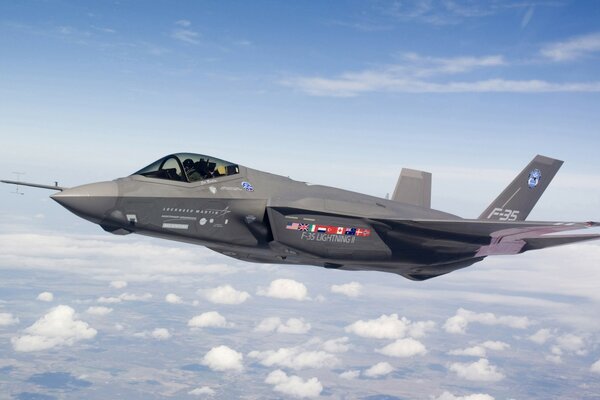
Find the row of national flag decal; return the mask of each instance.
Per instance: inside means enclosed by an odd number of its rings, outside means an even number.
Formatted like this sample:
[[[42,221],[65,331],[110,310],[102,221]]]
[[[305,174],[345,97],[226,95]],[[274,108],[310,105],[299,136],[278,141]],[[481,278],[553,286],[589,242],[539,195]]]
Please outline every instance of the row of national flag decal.
[[[292,222],[288,222],[286,228],[286,229],[291,230],[297,230],[307,232],[322,233],[326,234],[347,235],[363,237],[367,237],[371,235],[371,230],[362,228],[333,226],[327,225],[308,224],[304,223]]]

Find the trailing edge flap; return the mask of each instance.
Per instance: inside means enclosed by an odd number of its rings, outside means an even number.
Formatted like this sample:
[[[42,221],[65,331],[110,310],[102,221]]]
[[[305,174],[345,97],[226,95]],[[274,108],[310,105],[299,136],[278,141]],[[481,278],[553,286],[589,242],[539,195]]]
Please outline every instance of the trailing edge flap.
[[[431,208],[431,193],[432,177],[431,173],[427,172],[404,168],[403,168],[396,185],[392,198],[392,200],[399,202],[418,206],[426,208]]]

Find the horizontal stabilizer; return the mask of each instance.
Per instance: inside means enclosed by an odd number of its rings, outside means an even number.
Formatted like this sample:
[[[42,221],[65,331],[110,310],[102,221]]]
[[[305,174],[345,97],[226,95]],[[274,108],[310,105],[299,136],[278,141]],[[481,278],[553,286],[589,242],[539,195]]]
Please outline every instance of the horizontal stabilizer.
[[[524,221],[531,211],[563,163],[562,161],[539,155],[537,155],[521,172],[512,182],[488,207],[478,218],[482,220],[509,221]]]
[[[532,238],[525,239],[526,244],[523,251],[534,250],[563,245],[575,243],[592,240],[600,239],[600,234],[587,234],[585,235],[575,235],[553,236],[544,237]]]
[[[431,193],[432,177],[431,173],[427,172],[404,168],[403,167],[392,197],[391,199],[395,201],[427,208],[431,208]]]

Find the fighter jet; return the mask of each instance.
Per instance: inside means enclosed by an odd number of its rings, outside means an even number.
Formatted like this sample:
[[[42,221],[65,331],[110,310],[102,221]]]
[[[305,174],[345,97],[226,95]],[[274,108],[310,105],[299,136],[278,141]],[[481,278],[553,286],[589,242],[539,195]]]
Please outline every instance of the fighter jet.
[[[204,155],[188,153],[167,155],[127,177],[69,188],[12,181],[2,182],[57,190],[51,198],[78,216],[99,225],[106,231],[119,235],[134,233],[201,245],[230,257],[250,262],[306,265],[345,270],[371,270],[395,273],[412,280],[426,280],[472,265],[489,256],[518,254],[528,251],[600,238],[599,234],[560,235],[556,233],[599,226],[598,222],[529,222],[526,218],[561,166],[562,161],[538,155],[520,172],[512,182],[482,213],[478,219],[466,219],[431,208],[431,173],[407,169],[402,170],[391,199],[385,199],[340,189],[297,181]]]

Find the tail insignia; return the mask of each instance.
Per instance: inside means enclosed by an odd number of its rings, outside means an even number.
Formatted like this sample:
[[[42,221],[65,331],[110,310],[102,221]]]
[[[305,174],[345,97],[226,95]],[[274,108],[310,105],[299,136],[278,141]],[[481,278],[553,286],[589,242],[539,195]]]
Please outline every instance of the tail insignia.
[[[535,188],[538,184],[542,176],[541,172],[539,169],[535,169],[530,172],[528,179],[528,185],[531,189]]]

